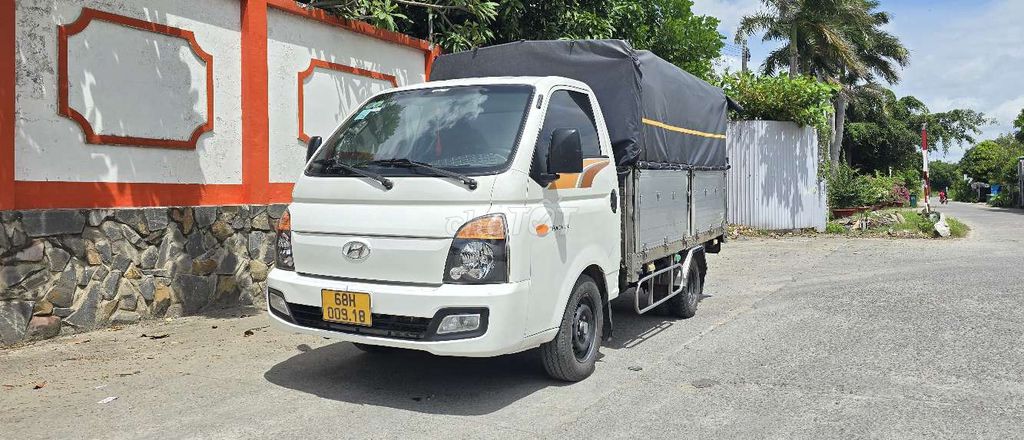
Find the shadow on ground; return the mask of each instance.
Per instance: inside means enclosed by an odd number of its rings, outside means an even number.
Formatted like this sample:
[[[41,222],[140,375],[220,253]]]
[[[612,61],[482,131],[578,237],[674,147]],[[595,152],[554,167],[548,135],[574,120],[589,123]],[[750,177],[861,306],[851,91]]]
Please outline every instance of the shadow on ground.
[[[405,351],[378,353],[365,353],[348,343],[340,342],[315,349],[300,345],[300,353],[274,366],[264,374],[266,380],[279,386],[333,400],[435,414],[460,415],[480,415],[493,413],[545,388],[567,385],[548,378],[541,364],[538,350],[491,358],[466,358],[435,356],[425,352]],[[673,325],[672,319],[659,316],[636,316],[629,307],[616,303],[614,339],[603,344],[606,349],[628,349],[656,336]]]

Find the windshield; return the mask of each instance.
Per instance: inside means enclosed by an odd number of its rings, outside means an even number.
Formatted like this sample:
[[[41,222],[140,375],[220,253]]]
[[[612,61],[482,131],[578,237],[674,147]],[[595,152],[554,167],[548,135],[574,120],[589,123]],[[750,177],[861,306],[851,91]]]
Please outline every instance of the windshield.
[[[490,174],[506,168],[511,161],[527,108],[532,97],[533,87],[523,85],[486,85],[412,90],[380,95],[359,109],[321,148],[307,170],[307,174],[324,176],[349,175],[340,164],[365,169],[384,176],[435,175],[414,167],[397,167],[387,161],[402,159],[420,162],[466,175]]]

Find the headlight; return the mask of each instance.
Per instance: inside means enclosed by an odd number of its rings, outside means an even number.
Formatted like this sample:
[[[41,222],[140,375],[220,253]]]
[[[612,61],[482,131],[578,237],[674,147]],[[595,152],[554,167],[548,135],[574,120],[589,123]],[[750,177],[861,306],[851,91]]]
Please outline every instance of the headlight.
[[[275,240],[275,267],[279,269],[288,270],[294,270],[294,261],[291,236],[290,213],[286,210],[280,219]]]
[[[444,281],[448,283],[484,284],[508,282],[508,256],[506,236],[506,224],[503,214],[480,217],[467,223],[460,228],[449,251],[444,272]]]

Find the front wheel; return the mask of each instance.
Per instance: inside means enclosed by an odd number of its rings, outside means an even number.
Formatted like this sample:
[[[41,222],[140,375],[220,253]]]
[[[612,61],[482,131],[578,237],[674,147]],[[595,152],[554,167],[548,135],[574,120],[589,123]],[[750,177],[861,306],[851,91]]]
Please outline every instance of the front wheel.
[[[587,378],[594,372],[599,350],[604,319],[601,295],[596,283],[590,276],[584,275],[579,278],[574,287],[559,327],[559,331],[553,340],[541,346],[541,355],[545,369],[552,378],[565,381],[576,382]]]

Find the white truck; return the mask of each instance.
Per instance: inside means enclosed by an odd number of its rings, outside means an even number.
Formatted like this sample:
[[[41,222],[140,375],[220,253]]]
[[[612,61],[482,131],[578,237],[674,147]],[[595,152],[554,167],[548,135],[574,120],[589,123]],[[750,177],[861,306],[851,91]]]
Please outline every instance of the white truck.
[[[276,235],[276,266],[269,276],[267,298],[271,322],[280,329],[352,342],[364,351],[411,349],[452,356],[495,356],[539,348],[545,369],[553,378],[578,382],[593,373],[600,345],[612,333],[611,300],[630,301],[638,314],[656,310],[684,319],[695,315],[707,270],[705,253],[718,252],[725,237],[727,97],[719,90],[651,54],[618,40],[518,42],[443,56],[434,63],[431,82],[383,91],[365,102],[325,140],[315,136],[310,142],[306,169],[294,187],[293,199]]]

